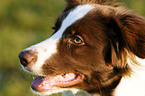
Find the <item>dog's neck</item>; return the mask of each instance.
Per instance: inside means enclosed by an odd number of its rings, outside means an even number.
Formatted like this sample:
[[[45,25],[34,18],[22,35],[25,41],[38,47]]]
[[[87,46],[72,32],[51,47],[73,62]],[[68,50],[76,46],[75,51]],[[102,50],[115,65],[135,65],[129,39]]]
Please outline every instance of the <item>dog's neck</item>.
[[[137,57],[135,57],[138,63],[139,64],[134,64],[134,62],[128,58],[128,64],[132,71],[131,75],[130,76],[126,76],[122,77],[120,82],[117,86],[113,91],[112,95],[108,95],[111,96],[145,96],[145,90],[144,92],[145,86],[145,64],[144,66],[145,62],[145,59],[141,59]],[[100,94],[94,93],[94,94],[89,95],[91,96],[101,96]]]

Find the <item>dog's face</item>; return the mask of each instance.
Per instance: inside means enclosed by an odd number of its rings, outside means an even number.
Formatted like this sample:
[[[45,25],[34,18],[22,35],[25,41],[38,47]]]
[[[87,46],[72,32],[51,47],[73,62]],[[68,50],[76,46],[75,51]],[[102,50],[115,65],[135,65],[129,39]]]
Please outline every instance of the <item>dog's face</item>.
[[[87,4],[87,1],[83,0],[79,1],[80,0],[67,0],[68,5],[62,13],[58,18],[54,27],[54,33],[51,37],[44,41],[25,49],[19,54],[20,62],[25,71],[29,72],[38,76],[34,78],[33,82],[31,87],[33,91],[40,93],[44,93],[49,94],[49,92],[60,90],[65,90],[71,88],[76,88],[83,89],[89,92],[99,92],[103,93],[103,91],[108,92],[116,87],[120,80],[122,76],[129,72],[129,67],[127,64],[127,57],[128,49],[140,57],[144,57],[144,55],[137,51],[139,50],[134,50],[132,46],[127,45],[128,42],[123,41],[132,38],[127,35],[130,33],[122,33],[123,26],[127,27],[130,22],[125,19],[130,18],[134,18],[124,9],[120,10],[120,7],[116,7],[105,5],[93,4],[91,3]],[[136,19],[140,20],[140,17],[133,17]],[[132,45],[135,42],[130,42]]]

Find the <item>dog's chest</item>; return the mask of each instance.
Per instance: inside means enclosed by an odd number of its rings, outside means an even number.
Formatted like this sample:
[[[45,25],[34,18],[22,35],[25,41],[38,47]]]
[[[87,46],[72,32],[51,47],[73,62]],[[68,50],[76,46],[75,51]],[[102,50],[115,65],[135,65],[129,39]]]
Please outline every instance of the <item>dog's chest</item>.
[[[122,78],[121,82],[120,83],[116,89],[115,88],[114,95],[112,96],[145,96],[145,59],[143,60],[137,58],[137,61],[142,65],[136,65],[132,66],[132,71],[133,69],[134,73],[132,73],[131,77],[126,77]]]

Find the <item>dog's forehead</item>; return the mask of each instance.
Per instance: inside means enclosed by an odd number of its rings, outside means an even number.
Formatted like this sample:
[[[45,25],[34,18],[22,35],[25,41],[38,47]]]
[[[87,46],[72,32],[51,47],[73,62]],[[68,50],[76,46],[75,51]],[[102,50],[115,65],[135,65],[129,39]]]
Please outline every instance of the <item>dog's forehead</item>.
[[[77,6],[69,12],[67,16],[65,17],[61,23],[61,25],[58,31],[50,38],[55,39],[56,39],[60,38],[67,28],[73,24],[78,20],[82,18],[89,12],[94,8],[94,5],[87,4],[85,5],[79,5]]]

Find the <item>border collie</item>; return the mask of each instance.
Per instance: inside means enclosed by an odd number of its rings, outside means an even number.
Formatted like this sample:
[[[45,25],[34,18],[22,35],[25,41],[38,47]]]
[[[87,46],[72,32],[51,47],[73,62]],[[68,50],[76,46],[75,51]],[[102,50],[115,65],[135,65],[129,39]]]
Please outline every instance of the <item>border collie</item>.
[[[33,80],[31,87],[32,91],[41,94],[49,95],[49,94],[66,90],[71,90],[76,91],[82,89],[94,95],[99,96],[145,96],[145,67],[144,69],[145,61],[145,19],[137,14],[132,13],[132,11],[128,10],[121,5],[116,3],[112,3],[112,0],[66,0],[66,6],[62,13],[59,15],[53,28],[54,32],[52,36],[46,40],[23,50],[19,55],[20,63],[24,70],[32,74],[38,75]]]

